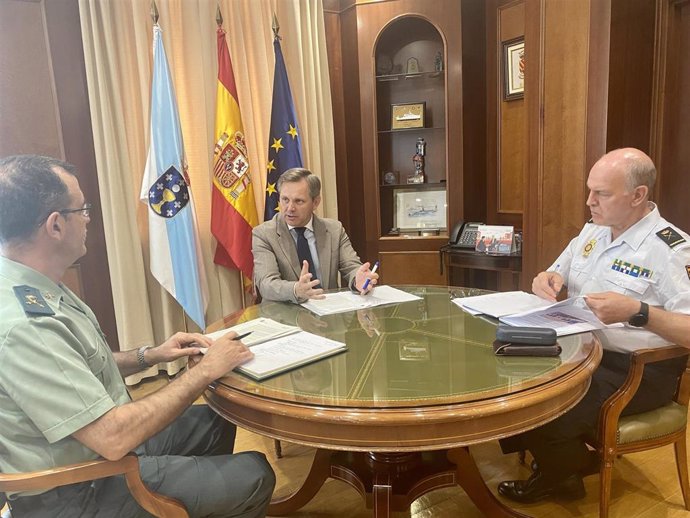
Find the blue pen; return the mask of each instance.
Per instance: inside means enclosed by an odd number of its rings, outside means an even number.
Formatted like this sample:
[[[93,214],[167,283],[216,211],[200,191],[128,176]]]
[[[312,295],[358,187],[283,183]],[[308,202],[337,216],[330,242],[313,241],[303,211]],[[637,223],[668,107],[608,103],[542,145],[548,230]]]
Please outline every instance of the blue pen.
[[[367,278],[364,284],[362,289],[363,291],[367,289],[370,283],[371,278]],[[372,269],[371,270],[372,273],[375,273],[377,270],[379,266],[379,261],[376,261]]]

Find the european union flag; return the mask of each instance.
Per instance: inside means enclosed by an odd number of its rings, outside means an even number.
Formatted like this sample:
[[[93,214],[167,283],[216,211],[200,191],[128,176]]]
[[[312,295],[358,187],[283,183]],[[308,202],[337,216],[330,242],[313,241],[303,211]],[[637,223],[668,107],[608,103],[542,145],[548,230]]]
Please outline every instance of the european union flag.
[[[282,173],[290,168],[303,166],[300,136],[292,97],[285,65],[280,44],[280,39],[277,35],[274,40],[275,63],[271,123],[268,147],[267,182],[264,220],[268,222],[278,211],[278,205],[279,197],[276,188],[277,181]]]

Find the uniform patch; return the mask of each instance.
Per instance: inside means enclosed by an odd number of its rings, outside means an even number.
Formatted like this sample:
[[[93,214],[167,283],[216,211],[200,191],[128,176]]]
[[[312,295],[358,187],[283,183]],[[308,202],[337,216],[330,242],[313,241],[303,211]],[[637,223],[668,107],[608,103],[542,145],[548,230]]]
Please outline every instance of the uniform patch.
[[[630,276],[637,278],[645,278],[649,279],[653,276],[653,271],[647,268],[637,265],[631,263],[620,259],[614,259],[611,269]]]
[[[690,278],[690,265],[686,265],[685,268],[686,268],[686,272],[688,276],[689,280]]]
[[[591,253],[596,245],[597,241],[596,239],[591,239],[585,246],[582,254],[584,257],[588,257]]]
[[[671,249],[678,245],[686,241],[676,230],[669,226],[656,233],[657,236],[664,241]]]
[[[13,286],[15,294],[26,314],[30,316],[33,315],[55,315],[54,311],[49,306],[41,294],[37,289],[27,285]]]

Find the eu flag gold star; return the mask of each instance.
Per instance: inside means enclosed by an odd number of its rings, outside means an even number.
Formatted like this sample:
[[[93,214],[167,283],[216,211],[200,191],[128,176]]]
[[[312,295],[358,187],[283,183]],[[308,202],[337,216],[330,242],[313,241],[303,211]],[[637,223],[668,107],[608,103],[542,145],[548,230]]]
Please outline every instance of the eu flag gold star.
[[[277,192],[275,188],[275,183],[268,183],[266,189],[267,195],[272,195],[272,194]]]
[[[287,132],[293,139],[294,140],[298,134],[297,131],[296,127],[295,127],[291,124],[289,124],[289,129]]]
[[[271,171],[276,169],[275,165],[274,164],[274,160],[270,160],[267,165],[267,173],[270,173]]]
[[[281,144],[282,138],[278,139],[276,139],[274,137],[273,141],[274,141],[272,145],[270,147],[274,148],[277,154],[277,152],[281,149],[285,147]]]

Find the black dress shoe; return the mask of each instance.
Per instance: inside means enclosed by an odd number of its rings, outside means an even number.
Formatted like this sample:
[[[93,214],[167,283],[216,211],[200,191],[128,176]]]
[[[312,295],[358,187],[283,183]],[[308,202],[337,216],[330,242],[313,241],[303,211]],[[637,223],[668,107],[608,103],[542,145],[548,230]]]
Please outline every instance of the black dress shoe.
[[[498,486],[498,493],[512,500],[523,503],[531,503],[545,498],[554,497],[571,500],[580,499],[586,495],[582,479],[578,474],[573,474],[562,480],[554,483],[546,479],[541,472],[535,472],[526,480],[514,480],[501,482]]]

